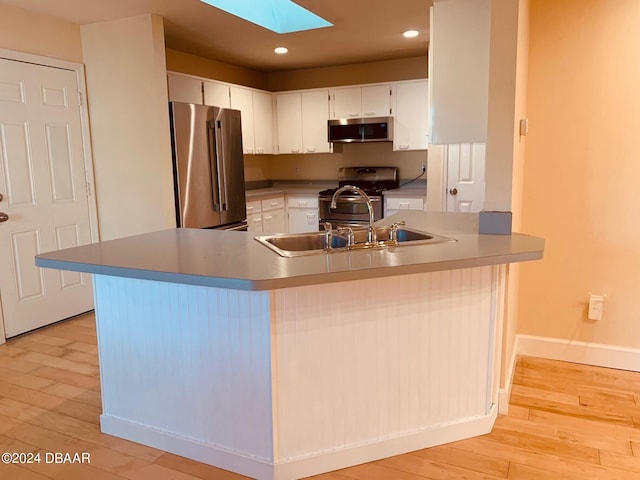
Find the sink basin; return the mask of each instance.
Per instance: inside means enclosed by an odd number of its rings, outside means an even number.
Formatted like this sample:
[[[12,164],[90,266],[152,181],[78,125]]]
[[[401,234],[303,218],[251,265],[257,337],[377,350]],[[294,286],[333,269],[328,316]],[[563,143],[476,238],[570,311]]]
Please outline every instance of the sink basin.
[[[256,236],[256,240],[283,257],[293,257],[368,248],[382,248],[401,245],[416,245],[437,243],[456,242],[454,239],[402,226],[398,227],[395,241],[391,240],[391,227],[387,226],[376,227],[376,234],[377,240],[376,244],[368,243],[368,229],[364,228],[353,229],[353,245],[348,245],[347,232],[343,231],[332,230],[331,249],[328,249],[325,232],[315,232],[291,234],[279,234]]]

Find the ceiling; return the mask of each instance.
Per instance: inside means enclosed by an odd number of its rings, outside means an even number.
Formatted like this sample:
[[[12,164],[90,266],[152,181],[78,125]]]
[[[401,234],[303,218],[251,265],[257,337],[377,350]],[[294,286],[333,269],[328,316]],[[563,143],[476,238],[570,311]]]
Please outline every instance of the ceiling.
[[[333,27],[286,34],[277,34],[196,0],[0,0],[3,4],[54,17],[82,25],[150,13],[161,15],[164,19],[166,46],[173,49],[265,72],[348,64],[422,56],[426,55],[429,35],[429,0],[296,0],[297,3],[333,23]],[[401,34],[407,29],[419,30],[420,34],[416,39],[404,39]],[[274,55],[273,48],[284,45],[290,52],[285,55]]]

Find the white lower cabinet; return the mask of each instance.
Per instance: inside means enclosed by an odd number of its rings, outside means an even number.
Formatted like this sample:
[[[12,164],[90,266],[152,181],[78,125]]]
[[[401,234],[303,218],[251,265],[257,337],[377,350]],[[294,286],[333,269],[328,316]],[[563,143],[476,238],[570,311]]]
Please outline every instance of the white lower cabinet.
[[[316,196],[287,196],[288,233],[298,233],[318,231],[319,225],[318,197]]]
[[[424,210],[424,197],[396,197],[386,198],[385,196],[384,215],[386,217],[405,210]]]
[[[286,226],[285,205],[284,196],[278,196],[276,197],[271,197],[259,200],[248,201],[246,205],[248,230],[249,232],[262,233],[282,233],[286,232]]]

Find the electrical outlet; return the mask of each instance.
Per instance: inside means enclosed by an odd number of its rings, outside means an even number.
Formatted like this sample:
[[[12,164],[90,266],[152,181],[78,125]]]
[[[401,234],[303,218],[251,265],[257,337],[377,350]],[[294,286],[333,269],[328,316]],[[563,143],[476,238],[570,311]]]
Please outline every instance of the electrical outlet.
[[[604,302],[606,297],[605,295],[599,295],[589,294],[588,315],[589,320],[595,320],[597,321],[602,320]]]

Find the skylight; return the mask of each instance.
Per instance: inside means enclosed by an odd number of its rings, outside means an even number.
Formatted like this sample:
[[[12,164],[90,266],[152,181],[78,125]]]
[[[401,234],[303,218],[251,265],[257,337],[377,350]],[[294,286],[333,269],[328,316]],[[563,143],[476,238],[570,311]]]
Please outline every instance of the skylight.
[[[326,27],[333,26],[330,22],[307,10],[290,0],[200,0],[203,2],[265,28],[280,34]]]

